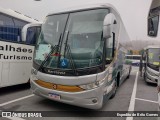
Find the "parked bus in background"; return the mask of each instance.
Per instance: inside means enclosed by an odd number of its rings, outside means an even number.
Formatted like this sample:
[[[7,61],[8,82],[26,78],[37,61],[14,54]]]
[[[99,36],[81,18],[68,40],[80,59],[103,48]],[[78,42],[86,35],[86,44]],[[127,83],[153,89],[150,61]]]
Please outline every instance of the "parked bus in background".
[[[31,88],[34,94],[45,97],[49,99],[69,104],[83,107],[93,109],[100,109],[107,100],[114,97],[116,93],[117,88],[121,85],[124,80],[130,76],[131,68],[131,64],[126,63],[125,56],[129,53],[128,48],[125,47],[127,41],[131,41],[125,29],[124,25],[118,12],[111,4],[106,4],[96,5],[91,5],[64,10],[58,11],[47,16],[41,28],[41,33],[35,47],[34,59],[33,64],[32,75],[30,79],[31,84]]]
[[[153,45],[151,46],[146,47],[143,51],[141,62],[141,77],[142,75],[144,79],[148,84],[148,82],[151,83],[156,83],[157,85],[159,74],[159,63],[160,49],[160,45],[158,46]]]
[[[0,88],[3,87],[20,84],[29,82],[28,81],[30,76],[33,58],[34,46],[36,41],[33,39],[28,38],[28,39],[26,42],[23,38],[22,40],[22,31],[23,27],[29,23],[32,23],[34,26],[35,22],[37,27],[38,21],[35,20],[25,16],[21,14],[11,10],[7,10],[0,8]],[[26,32],[29,30],[25,29],[27,30],[24,29],[25,33]],[[32,31],[32,34],[34,34],[34,31]],[[32,35],[33,37],[36,35]],[[39,30],[40,32],[40,27]],[[30,33],[31,35],[31,30]]]
[[[159,21],[160,21],[159,17],[160,13],[160,1],[158,0],[153,0],[153,1],[150,8],[148,18],[148,36],[153,39],[150,43],[150,41],[146,41],[153,45],[148,45],[143,51],[143,53],[140,66],[140,72],[146,82],[154,83],[158,84],[157,83],[159,76],[159,61],[160,49],[160,45],[156,45],[159,44],[159,40],[153,40],[160,37],[160,26]]]
[[[126,60],[130,61],[132,64],[132,66],[139,66],[141,57],[141,55],[126,55]]]
[[[148,22],[148,34],[149,36],[158,38],[160,41],[160,1],[158,0],[153,0],[150,11]],[[158,92],[158,97],[159,109],[160,111],[160,73],[157,75],[159,76],[158,79],[158,84],[157,88]],[[159,61],[160,63],[160,47],[159,50],[157,50],[158,53],[156,58],[158,59],[157,63],[157,71],[159,68],[159,73],[160,71],[160,64],[158,64]],[[160,120],[160,116],[158,119]]]

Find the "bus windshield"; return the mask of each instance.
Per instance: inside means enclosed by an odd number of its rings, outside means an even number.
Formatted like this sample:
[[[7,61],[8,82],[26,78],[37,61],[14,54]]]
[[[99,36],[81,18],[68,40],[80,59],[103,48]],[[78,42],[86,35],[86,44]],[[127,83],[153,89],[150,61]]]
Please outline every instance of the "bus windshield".
[[[109,13],[108,9],[96,9],[98,10],[93,10],[77,12],[68,14],[62,14],[49,16],[47,17],[45,22],[42,26],[42,29],[41,34],[37,43],[35,52],[34,61],[35,62],[40,65],[45,59],[46,55],[50,52],[52,47],[56,45],[58,46],[57,49],[52,52],[49,56],[44,66],[46,68],[55,69],[53,68],[74,69],[83,68],[97,66],[101,64],[102,64],[104,41],[102,40],[103,24],[104,19],[107,13],[108,14]]]
[[[148,63],[154,65],[159,65],[159,59],[160,53],[160,49],[156,48],[152,48],[154,49],[149,49],[148,52]]]

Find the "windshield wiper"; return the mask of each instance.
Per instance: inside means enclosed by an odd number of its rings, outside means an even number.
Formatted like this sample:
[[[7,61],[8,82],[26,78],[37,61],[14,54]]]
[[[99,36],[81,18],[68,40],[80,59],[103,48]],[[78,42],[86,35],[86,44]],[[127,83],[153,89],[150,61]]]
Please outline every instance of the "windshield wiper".
[[[53,52],[57,49],[56,54],[58,52],[59,44],[57,45],[53,45],[55,46],[51,47],[51,50],[44,60],[44,62],[43,60],[39,68],[37,69],[40,70],[42,68],[49,58]],[[60,41],[62,37],[62,33],[59,38],[59,42]]]
[[[68,43],[67,45],[68,41],[69,31],[68,31],[65,45],[65,49],[64,53],[65,51],[64,58],[66,55],[66,50],[69,55],[69,61],[71,65],[73,70],[74,70],[75,75],[79,75],[77,73],[77,69],[76,69],[74,61],[72,55],[71,51],[70,46]]]
[[[71,52],[70,45],[68,44],[66,44],[67,48],[67,51],[69,55],[69,61],[71,65],[73,70],[74,70],[75,75],[79,75],[77,74],[77,70],[75,66],[75,65]]]

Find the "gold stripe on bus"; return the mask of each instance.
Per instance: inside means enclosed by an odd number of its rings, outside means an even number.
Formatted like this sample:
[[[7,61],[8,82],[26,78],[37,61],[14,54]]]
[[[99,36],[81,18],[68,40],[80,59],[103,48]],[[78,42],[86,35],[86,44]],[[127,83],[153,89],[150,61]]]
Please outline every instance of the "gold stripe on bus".
[[[61,85],[47,82],[45,82],[41,80],[35,80],[35,81],[39,86],[50,89],[59,91],[70,92],[78,92],[83,91],[83,89],[77,86],[73,86]]]

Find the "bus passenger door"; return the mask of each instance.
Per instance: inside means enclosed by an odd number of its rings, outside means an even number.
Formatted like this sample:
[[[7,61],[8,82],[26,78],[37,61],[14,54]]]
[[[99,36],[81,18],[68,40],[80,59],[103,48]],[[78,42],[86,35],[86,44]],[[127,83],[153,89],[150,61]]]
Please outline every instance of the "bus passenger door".
[[[111,37],[107,40],[106,41],[106,66],[107,68],[110,63],[109,71],[108,75],[109,73],[109,75],[107,90],[108,91],[110,92],[112,90],[114,81],[112,80],[115,80],[116,74],[115,63],[114,59],[115,53],[116,48],[115,50],[115,34],[116,33],[112,32]]]
[[[112,86],[115,81],[116,75],[117,75],[116,72],[117,71],[116,68],[116,60],[115,62],[116,49],[117,41],[115,40],[119,39],[117,37],[118,33],[117,29],[118,25],[118,23],[114,14],[111,13],[109,14],[105,17],[103,31],[103,38],[105,38],[105,46],[106,44],[105,53],[105,64],[106,68],[109,67],[108,80],[107,88],[112,88],[114,86]],[[113,89],[111,89],[110,90],[106,90],[109,91]]]

